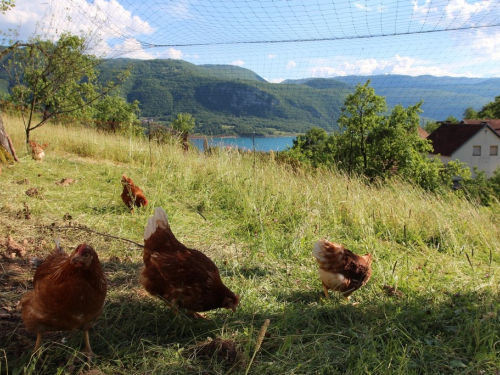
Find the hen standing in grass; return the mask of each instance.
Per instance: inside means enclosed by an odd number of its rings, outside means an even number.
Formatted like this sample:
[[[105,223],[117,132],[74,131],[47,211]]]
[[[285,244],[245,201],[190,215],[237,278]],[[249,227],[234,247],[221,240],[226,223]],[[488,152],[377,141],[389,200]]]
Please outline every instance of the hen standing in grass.
[[[143,256],[145,266],[141,274],[140,282],[151,295],[157,296],[166,301],[176,314],[179,307],[186,309],[188,314],[196,318],[204,317],[196,312],[202,312],[218,308],[223,308],[235,310],[239,302],[239,297],[226,287],[221,280],[218,268],[208,257],[198,250],[190,249],[177,240],[170,228],[165,211],[161,207],[157,207],[153,216],[148,219],[144,234],[145,244]]]
[[[319,276],[322,283],[326,299],[329,299],[328,288],[340,292],[346,299],[350,299],[350,295],[368,282],[371,276],[371,268],[372,256],[368,254],[361,256],[356,255],[342,245],[322,239],[315,244],[313,250],[313,254],[319,264]]]
[[[90,345],[88,331],[101,314],[103,310],[107,289],[107,283],[97,254],[91,246],[84,244],[79,245],[69,257],[59,245],[59,240],[56,240],[56,250],[46,258],[36,270],[33,281],[33,290],[24,294],[21,300],[22,318],[27,329],[38,335],[34,351],[40,347],[43,333],[54,331],[72,331],[78,329],[84,331],[85,345],[85,351],[90,361],[93,354]]]
[[[40,145],[33,141],[29,141],[32,153],[32,158],[35,160],[39,160],[41,161],[45,155],[44,150],[47,146],[47,144]]]
[[[123,186],[123,191],[121,197],[124,203],[129,207],[131,212],[133,212],[134,206],[139,207],[146,206],[148,202],[143,191],[139,187],[135,185],[133,181],[124,174],[122,176],[121,182]]]

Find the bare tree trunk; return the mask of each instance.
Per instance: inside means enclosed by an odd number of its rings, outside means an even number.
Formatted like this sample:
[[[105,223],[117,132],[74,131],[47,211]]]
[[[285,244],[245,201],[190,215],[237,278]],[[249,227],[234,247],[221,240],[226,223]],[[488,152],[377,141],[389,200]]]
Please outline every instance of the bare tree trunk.
[[[182,146],[184,151],[188,151],[189,149],[189,134],[186,132],[185,131],[182,135]]]
[[[4,154],[6,161],[10,159],[14,160],[15,161],[19,161],[16,154],[14,147],[10,139],[10,138],[6,132],[4,127],[3,122],[1,115],[0,116],[0,153]],[[5,158],[1,157],[0,159],[1,161]]]

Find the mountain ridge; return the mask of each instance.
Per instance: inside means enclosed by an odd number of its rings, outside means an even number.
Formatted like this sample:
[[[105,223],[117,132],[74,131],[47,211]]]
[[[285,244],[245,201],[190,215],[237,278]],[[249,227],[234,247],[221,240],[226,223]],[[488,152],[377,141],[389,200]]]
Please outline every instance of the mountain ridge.
[[[407,108],[423,99],[421,118],[444,121],[450,115],[461,119],[466,108],[471,107],[478,111],[500,94],[500,78],[438,77],[427,75],[418,76],[394,75],[357,75],[320,78],[289,79],[279,83],[270,83],[253,71],[240,66],[211,64],[197,65],[181,60],[167,59],[145,60],[118,58],[103,61],[98,67],[101,82],[107,81],[118,71],[131,67],[131,75],[118,89],[117,93],[130,102],[138,99],[143,117],[152,119],[161,123],[168,124],[181,112],[192,114],[196,120],[195,133],[210,135],[225,135],[246,134],[273,135],[287,133],[304,133],[312,127],[320,127],[329,132],[338,130],[337,120],[341,114],[346,95],[353,93],[358,83],[364,84],[368,79],[376,94],[385,97],[389,109],[400,103]],[[3,68],[0,72],[0,95],[6,97],[10,86],[7,71]]]

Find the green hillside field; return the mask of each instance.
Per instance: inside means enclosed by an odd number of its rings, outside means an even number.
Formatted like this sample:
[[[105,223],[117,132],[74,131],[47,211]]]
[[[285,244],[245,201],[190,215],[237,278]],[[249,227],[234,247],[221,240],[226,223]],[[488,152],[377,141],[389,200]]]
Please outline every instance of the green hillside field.
[[[479,207],[453,195],[434,195],[395,179],[381,186],[334,172],[308,169],[283,163],[279,153],[254,154],[218,149],[206,155],[193,149],[185,153],[178,144],[159,145],[143,139],[100,133],[88,128],[46,125],[33,132],[33,140],[48,144],[44,160],[36,163],[25,148],[22,120],[2,113],[5,126],[17,150],[20,161],[14,165],[3,165],[0,177],[0,374],[427,374],[494,374],[500,372],[500,349],[498,344],[500,257],[500,206]],[[104,312],[89,335],[96,357],[89,367],[82,355],[83,335],[79,332],[46,334],[40,351],[32,353],[36,337],[25,330],[17,306],[22,294],[32,289],[33,257],[46,257],[54,247],[54,238],[60,236],[62,245],[69,253],[84,241],[97,250],[109,284]],[[142,265],[142,249],[127,239],[142,244],[145,223],[158,205],[166,210],[172,230],[180,241],[207,254],[218,265],[223,282],[241,297],[238,311],[216,310],[207,313],[208,320],[194,320],[181,314],[175,315],[163,302],[148,295],[137,281]],[[353,294],[351,303],[332,292],[326,301],[311,248],[321,237],[343,244],[356,253],[373,255],[373,276],[367,285]],[[121,174],[126,173],[144,190],[150,204],[131,213],[121,200]],[[9,236],[27,251],[13,256],[5,244]],[[267,318],[270,322],[260,348],[256,347],[259,333]],[[78,180],[67,187],[57,184],[63,177]],[[25,191],[34,187],[39,194],[28,196]]]

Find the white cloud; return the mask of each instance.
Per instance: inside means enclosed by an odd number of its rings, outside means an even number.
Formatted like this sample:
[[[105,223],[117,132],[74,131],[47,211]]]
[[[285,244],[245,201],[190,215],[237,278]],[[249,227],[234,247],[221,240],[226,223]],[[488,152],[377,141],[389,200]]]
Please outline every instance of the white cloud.
[[[234,61],[230,63],[231,65],[240,66],[244,66],[245,64],[245,62],[241,60],[237,60],[235,61]]]
[[[457,20],[464,23],[470,24],[474,24],[478,21],[483,18],[485,14],[489,11],[492,6],[491,0],[482,0],[470,3],[464,0],[451,0],[444,8],[444,9],[449,20]]]
[[[294,61],[292,60],[288,62],[286,66],[287,69],[292,69],[296,67],[297,65],[298,64]]]
[[[25,40],[34,33],[37,28],[37,25],[43,17],[46,12],[47,4],[43,5],[41,1],[27,0],[18,0],[15,7],[8,11],[4,14],[0,14],[0,21],[1,29],[4,33],[9,29],[14,29],[18,31],[20,39]]]
[[[282,78],[277,78],[273,79],[263,78],[267,81],[271,83],[280,83],[284,81],[286,79]]]
[[[192,17],[192,15],[190,11],[190,2],[186,0],[183,0],[168,4],[166,4],[166,2],[161,3],[167,7],[165,8],[161,8],[166,11],[166,13],[178,19],[188,19]]]
[[[277,56],[273,54],[269,54],[268,57],[269,59],[273,59]]]
[[[497,4],[492,2],[492,0],[478,0],[474,1],[460,0],[451,0],[441,3],[444,5],[433,5],[437,2],[431,0],[427,0],[420,6],[418,0],[412,1],[413,7],[413,13],[412,18],[416,19],[430,27],[440,26],[439,29],[483,25],[487,25],[498,20],[498,13],[496,9]]]
[[[140,42],[132,38],[124,40],[123,44],[118,44],[113,47],[109,53],[109,55],[115,56],[116,55],[120,55],[120,57],[124,57],[134,59],[152,59],[156,57],[154,55],[144,50]]]
[[[386,11],[389,9],[386,5],[381,4],[375,7],[375,8],[359,3],[355,3],[355,7],[358,9],[362,11],[371,12],[375,11],[379,13]]]
[[[478,31],[473,39],[470,43],[471,48],[475,51],[474,55],[480,58],[484,58],[488,60],[500,60],[500,32],[498,32],[488,35],[482,31]]]
[[[388,60],[366,59],[362,59],[354,61],[346,60],[338,62],[336,65],[328,65],[318,66],[312,69],[312,77],[328,77],[352,75],[362,75],[395,74],[415,76],[422,75],[447,76],[465,76],[462,74],[455,74],[444,67],[430,65],[427,61],[422,61],[406,56],[395,55],[394,57]]]
[[[371,8],[359,3],[355,3],[356,8],[360,9],[361,10],[367,11],[371,11]]]
[[[1,30],[5,31],[10,28],[19,28],[17,39],[26,40],[35,33],[43,38],[52,39],[57,39],[61,33],[66,32],[87,37],[94,45],[93,52],[106,55],[110,52],[116,53],[116,48],[120,44],[113,44],[113,40],[123,40],[122,46],[126,47],[130,42],[129,40],[141,35],[152,34],[155,30],[148,22],[126,10],[117,0],[95,0],[90,3],[86,0],[60,0],[43,3],[37,0],[16,0],[16,6],[4,15],[0,15]]]
[[[421,6],[419,6],[419,2],[420,1],[416,0],[412,2],[413,4],[413,11],[414,15],[422,17],[421,21],[427,20],[426,18],[429,14],[438,12],[438,7],[432,7],[431,4],[432,4],[431,0],[425,0],[424,4]]]
[[[163,59],[167,58],[172,59],[181,59],[185,57],[182,51],[172,48],[164,49],[159,51],[154,49],[152,50],[146,50],[139,41],[133,38],[128,38],[122,43],[115,44],[113,47],[108,50],[107,57],[122,57],[126,58],[146,60],[153,59]]]
[[[182,59],[183,55],[182,51],[174,49],[175,48],[169,48],[166,53],[166,55],[168,58],[175,59]]]

